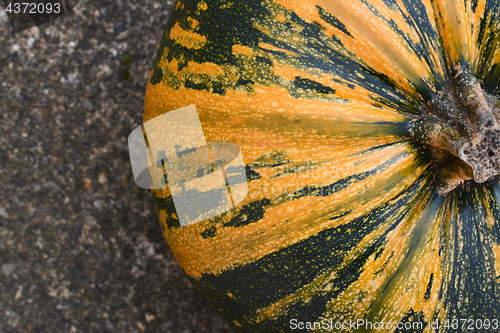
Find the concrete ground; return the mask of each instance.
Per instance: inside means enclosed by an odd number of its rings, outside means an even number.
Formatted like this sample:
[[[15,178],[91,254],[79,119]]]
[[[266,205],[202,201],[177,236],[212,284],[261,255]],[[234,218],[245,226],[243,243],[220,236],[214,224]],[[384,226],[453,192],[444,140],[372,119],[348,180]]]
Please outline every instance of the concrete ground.
[[[133,181],[126,140],[131,131],[142,123],[144,91],[160,38],[172,5],[172,1],[81,0],[71,13],[39,27],[17,33],[11,33],[4,6],[0,4],[0,332],[118,332],[227,333],[232,332],[190,285],[162,237],[150,191],[138,188]]]

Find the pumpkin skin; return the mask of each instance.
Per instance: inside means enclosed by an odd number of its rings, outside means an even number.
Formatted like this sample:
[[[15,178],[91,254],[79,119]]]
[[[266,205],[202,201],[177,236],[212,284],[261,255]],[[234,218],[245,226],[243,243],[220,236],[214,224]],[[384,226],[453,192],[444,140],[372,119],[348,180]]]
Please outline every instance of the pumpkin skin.
[[[178,0],[168,21],[147,87],[144,121],[191,104],[196,105],[207,142],[231,142],[240,146],[247,168],[248,197],[236,207],[217,217],[180,228],[169,190],[152,190],[165,239],[188,277],[236,332],[291,332],[290,320],[347,322],[362,319],[372,322],[424,322],[426,331],[431,331],[431,323],[440,320],[439,332],[457,331],[452,328],[452,319],[490,319],[500,319],[500,186],[497,176],[481,184],[469,181],[442,196],[436,190],[436,166],[431,157],[408,136],[408,123],[420,115],[425,104],[448,83],[452,67],[459,63],[477,76],[490,94],[498,93],[500,74],[499,1],[405,0],[276,0],[254,1]],[[365,327],[351,331],[369,332]]]

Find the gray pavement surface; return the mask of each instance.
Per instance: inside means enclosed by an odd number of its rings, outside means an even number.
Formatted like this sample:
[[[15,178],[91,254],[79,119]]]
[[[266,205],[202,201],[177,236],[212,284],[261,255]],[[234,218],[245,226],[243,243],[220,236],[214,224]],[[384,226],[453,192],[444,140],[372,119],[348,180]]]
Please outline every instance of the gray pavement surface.
[[[81,0],[70,14],[36,28],[12,34],[4,8],[0,1],[0,332],[114,332],[231,333],[229,329],[190,284],[164,241],[157,219],[150,191],[138,188],[133,181],[127,147],[127,138],[131,131],[142,123],[144,95],[148,75],[173,1]]]

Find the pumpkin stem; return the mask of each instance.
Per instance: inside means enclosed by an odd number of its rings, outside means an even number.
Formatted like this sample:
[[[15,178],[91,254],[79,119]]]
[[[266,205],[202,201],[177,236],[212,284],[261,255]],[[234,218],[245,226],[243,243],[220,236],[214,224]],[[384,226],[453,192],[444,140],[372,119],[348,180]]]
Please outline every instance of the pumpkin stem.
[[[421,145],[428,147],[438,165],[438,191],[443,194],[452,190],[466,179],[474,179],[477,183],[482,183],[495,176],[500,174],[500,131],[497,120],[500,116],[500,100],[482,89],[481,82],[469,71],[459,65],[454,68],[455,72],[450,84],[432,98],[428,109],[423,116],[413,121],[410,125],[410,134],[415,141]]]

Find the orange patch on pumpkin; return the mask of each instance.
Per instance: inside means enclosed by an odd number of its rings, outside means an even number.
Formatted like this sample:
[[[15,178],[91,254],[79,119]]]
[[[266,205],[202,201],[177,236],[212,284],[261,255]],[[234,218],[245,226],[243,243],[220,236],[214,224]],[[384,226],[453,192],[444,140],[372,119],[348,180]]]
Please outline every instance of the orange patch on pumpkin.
[[[197,63],[192,61],[188,61],[188,66],[183,69],[183,71],[195,74],[223,75],[223,69],[218,65],[214,63],[207,62],[203,63]]]
[[[247,56],[248,57],[252,57],[253,55],[253,50],[249,47],[247,46],[239,45],[236,44],[232,46],[232,53],[235,54],[242,54]]]
[[[206,44],[207,38],[197,33],[185,30],[181,28],[178,22],[174,26],[170,31],[169,38],[173,40],[177,43],[187,48],[194,49],[200,49]]]

